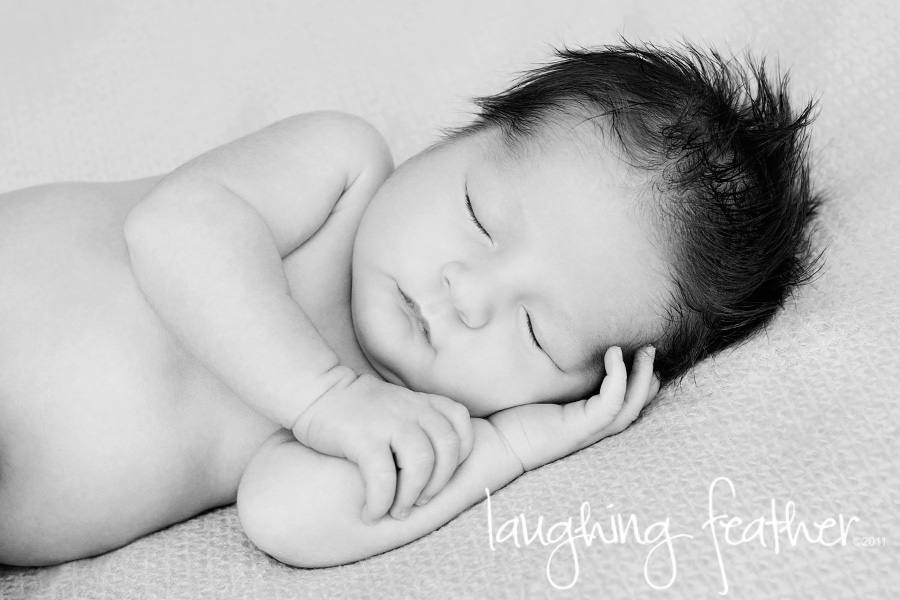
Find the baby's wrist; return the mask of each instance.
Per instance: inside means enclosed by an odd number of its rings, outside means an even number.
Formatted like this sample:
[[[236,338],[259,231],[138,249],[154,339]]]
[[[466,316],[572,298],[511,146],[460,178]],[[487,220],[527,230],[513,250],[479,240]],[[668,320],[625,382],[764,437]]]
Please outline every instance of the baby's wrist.
[[[351,368],[341,364],[338,364],[322,376],[324,390],[313,402],[317,401],[333,392],[343,390],[359,378],[359,375]]]
[[[492,419],[496,416],[491,415],[484,419],[491,427],[497,437],[501,440],[510,464],[518,471],[515,477],[518,477],[528,471],[523,462],[502,430]]]
[[[321,408],[322,403],[335,393],[345,389],[360,377],[353,369],[344,365],[338,364],[318,378],[314,387],[316,391],[308,397],[299,399],[298,411],[281,425],[293,432],[296,439],[304,444],[305,433],[308,429],[310,421],[316,409]]]

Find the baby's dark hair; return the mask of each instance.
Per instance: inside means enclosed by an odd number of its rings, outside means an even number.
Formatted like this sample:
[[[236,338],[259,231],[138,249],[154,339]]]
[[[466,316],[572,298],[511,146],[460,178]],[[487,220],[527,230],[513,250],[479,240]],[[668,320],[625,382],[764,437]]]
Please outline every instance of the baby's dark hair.
[[[621,45],[557,50],[555,61],[530,71],[503,93],[473,100],[481,109],[472,124],[445,132],[447,140],[497,128],[510,149],[526,143],[562,115],[592,120],[615,141],[630,166],[645,173],[654,201],[649,203],[655,224],[670,237],[672,293],[664,308],[665,326],[658,338],[639,342],[653,343],[657,350],[655,365],[663,384],[682,378],[699,360],[745,340],[765,328],[795,288],[812,280],[821,266],[821,254],[813,253],[813,227],[822,199],[810,186],[807,127],[814,117],[812,101],[796,114],[788,103],[788,76],[771,78],[763,61],[747,56],[747,65],[686,43],[675,49],[646,44],[640,46],[623,41]],[[623,343],[626,357],[636,350]]]

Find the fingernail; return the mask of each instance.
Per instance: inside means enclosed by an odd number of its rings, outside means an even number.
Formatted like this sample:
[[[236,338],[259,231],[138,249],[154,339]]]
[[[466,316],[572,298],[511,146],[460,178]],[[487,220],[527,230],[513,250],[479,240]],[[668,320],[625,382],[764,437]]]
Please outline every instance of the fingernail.
[[[410,508],[408,507],[403,509],[400,513],[398,519],[403,520],[407,518],[410,512]]]
[[[655,351],[656,351],[655,347],[651,345],[647,347],[647,353],[648,357],[652,359],[653,358],[655,357]]]
[[[420,507],[425,505],[429,502],[430,498],[431,497],[423,497],[416,501],[415,504]]]

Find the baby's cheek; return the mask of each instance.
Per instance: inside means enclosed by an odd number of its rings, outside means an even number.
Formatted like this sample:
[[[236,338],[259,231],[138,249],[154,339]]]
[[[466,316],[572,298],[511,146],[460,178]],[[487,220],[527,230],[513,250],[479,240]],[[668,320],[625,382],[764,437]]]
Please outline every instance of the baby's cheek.
[[[597,393],[601,379],[600,375],[593,373],[567,374],[554,374],[546,378],[542,391],[534,402],[553,403],[561,404],[588,398]]]
[[[472,417],[483,417],[494,413],[510,404],[508,400],[511,390],[502,373],[498,371],[492,373],[490,369],[478,368],[467,361],[453,359],[446,356],[440,356],[432,364],[426,376],[427,381],[423,382],[428,389],[421,390],[447,397],[465,406]]]

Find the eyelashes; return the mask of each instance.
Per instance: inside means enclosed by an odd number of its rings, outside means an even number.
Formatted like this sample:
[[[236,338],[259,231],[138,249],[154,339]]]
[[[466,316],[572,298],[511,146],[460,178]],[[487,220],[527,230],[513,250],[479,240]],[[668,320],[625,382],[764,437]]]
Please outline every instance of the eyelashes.
[[[543,348],[542,348],[537,340],[536,336],[533,329],[531,319],[529,314],[526,309],[525,313],[526,317],[526,321],[531,339],[535,347],[536,347],[543,352]]]
[[[470,219],[484,236],[491,240],[491,236],[480,223],[475,215],[468,192],[466,187],[465,197],[465,201],[468,214]]]

